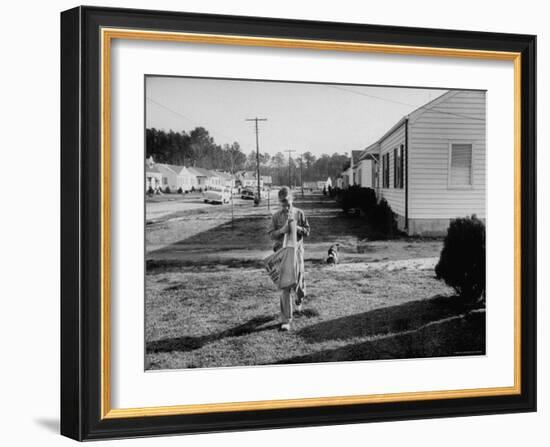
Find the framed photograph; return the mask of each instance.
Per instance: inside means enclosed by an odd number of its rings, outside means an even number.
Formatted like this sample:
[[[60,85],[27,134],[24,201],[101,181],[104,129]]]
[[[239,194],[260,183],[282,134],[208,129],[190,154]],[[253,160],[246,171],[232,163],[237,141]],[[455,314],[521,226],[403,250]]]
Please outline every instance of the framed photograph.
[[[61,434],[80,440],[536,411],[536,119],[535,36],[510,34],[88,7],[79,7],[61,13],[61,221],[62,225]]]

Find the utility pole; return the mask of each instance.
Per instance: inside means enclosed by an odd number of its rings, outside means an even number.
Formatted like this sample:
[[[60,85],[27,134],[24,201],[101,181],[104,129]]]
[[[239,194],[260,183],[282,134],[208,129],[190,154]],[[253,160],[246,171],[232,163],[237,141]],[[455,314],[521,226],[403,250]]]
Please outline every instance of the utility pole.
[[[258,121],[267,121],[267,118],[260,118],[257,117],[253,118],[244,120],[247,121],[255,121],[256,146],[256,150],[257,172],[257,204],[261,203],[261,197],[260,176],[260,170],[259,147],[259,138],[258,133],[259,135]]]
[[[233,191],[234,171],[234,154],[232,148],[231,151],[231,185],[230,189],[231,203],[231,229],[234,230],[234,208]]]
[[[300,177],[301,187],[301,191],[302,199],[304,196],[303,177],[303,153],[301,153],[300,156]]]
[[[289,156],[288,172],[289,188],[292,189],[291,180],[291,153],[296,152],[295,150],[287,150],[283,152],[288,152]]]

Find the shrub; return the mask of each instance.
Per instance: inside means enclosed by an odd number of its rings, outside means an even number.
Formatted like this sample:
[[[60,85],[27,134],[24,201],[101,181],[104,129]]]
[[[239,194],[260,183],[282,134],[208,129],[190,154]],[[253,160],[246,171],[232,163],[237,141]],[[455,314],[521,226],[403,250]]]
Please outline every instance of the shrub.
[[[361,188],[358,195],[358,206],[361,211],[367,216],[372,215],[377,204],[377,200],[375,190],[371,188]]]
[[[184,192],[182,188],[183,187],[179,187],[177,191],[179,194],[183,194]]]
[[[195,188],[193,185],[191,188],[191,192],[195,192]]]
[[[383,197],[376,205],[372,207],[369,213],[369,223],[374,231],[386,237],[395,235],[397,232],[397,222],[393,211],[387,201]]]
[[[147,191],[148,196],[149,195],[153,195],[154,194],[154,190],[153,189],[150,185]]]
[[[346,213],[350,212],[349,211],[352,207],[352,194],[350,190],[350,188],[349,188],[345,190],[342,190],[339,196],[339,201],[343,211]]]
[[[171,193],[170,187],[168,186],[166,186],[164,192],[168,194]]]
[[[462,297],[469,301],[473,301],[479,298],[485,290],[486,269],[485,254],[485,225],[473,214],[471,217],[453,219],[448,229],[439,261],[435,268],[436,277],[443,280]]]
[[[358,208],[358,191],[359,187],[354,185],[349,187],[341,192],[340,203],[344,212],[347,213],[351,210]]]
[[[364,215],[369,215],[376,205],[376,194],[373,188],[365,188],[355,185],[338,192],[338,197],[343,210],[347,213],[350,209],[357,209],[362,211]]]

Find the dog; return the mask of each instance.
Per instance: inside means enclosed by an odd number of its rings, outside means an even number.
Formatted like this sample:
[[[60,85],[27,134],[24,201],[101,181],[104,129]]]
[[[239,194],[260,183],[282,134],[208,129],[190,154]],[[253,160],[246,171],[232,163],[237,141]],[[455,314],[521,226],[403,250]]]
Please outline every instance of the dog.
[[[338,264],[339,260],[338,251],[339,253],[339,244],[334,244],[333,246],[332,244],[328,250],[328,256],[326,260],[326,263],[333,266]]]

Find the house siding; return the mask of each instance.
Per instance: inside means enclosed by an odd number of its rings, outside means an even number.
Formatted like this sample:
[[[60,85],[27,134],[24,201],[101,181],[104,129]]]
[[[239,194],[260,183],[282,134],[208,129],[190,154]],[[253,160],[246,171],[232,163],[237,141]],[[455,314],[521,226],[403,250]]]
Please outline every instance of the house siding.
[[[417,118],[409,123],[409,154],[408,158],[409,192],[409,218],[420,222],[426,219],[437,219],[446,230],[445,222],[449,219],[475,214],[480,218],[485,219],[486,157],[486,139],[485,92],[458,92],[419,114]],[[453,143],[472,143],[472,187],[456,188],[449,187],[449,144]],[[392,170],[394,165],[390,164]]]
[[[389,153],[389,188],[383,188],[382,177],[382,172],[379,176],[380,193],[381,197],[385,198],[388,203],[391,207],[393,212],[403,217],[405,216],[405,188],[394,188],[394,149],[399,148],[401,144],[405,144],[405,122],[382,140],[380,142],[380,168],[381,170],[382,158],[386,153]],[[398,219],[399,226],[402,230],[404,226],[404,219]]]
[[[163,191],[167,186],[173,191],[177,190],[178,186],[178,175],[173,171],[169,168],[161,164],[156,165],[162,174],[162,178],[166,179],[166,183],[163,181],[160,186]]]
[[[197,187],[197,180],[196,175],[192,174],[188,169],[184,167],[181,171],[178,176],[177,182],[178,184],[178,188],[180,188],[184,191],[190,191],[192,187]]]
[[[362,187],[366,187],[373,188],[372,175],[372,160],[368,160],[364,159],[359,162],[358,163],[355,169],[356,174],[357,184]]]

